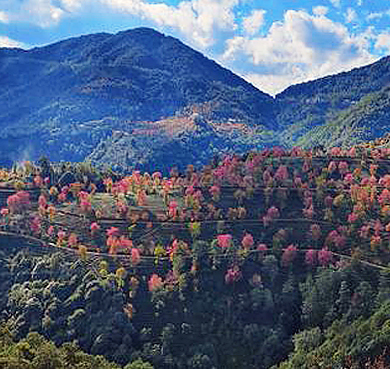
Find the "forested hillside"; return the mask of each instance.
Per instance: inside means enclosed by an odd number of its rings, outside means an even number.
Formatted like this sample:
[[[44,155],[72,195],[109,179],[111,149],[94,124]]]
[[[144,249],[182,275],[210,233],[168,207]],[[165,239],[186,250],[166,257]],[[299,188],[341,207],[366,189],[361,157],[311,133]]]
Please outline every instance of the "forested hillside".
[[[386,57],[371,65],[306,83],[289,87],[283,92],[276,96],[277,108],[277,120],[283,131],[280,140],[286,145],[303,144],[306,148],[315,145],[335,146],[342,145],[350,146],[357,142],[379,137],[388,130],[388,121],[386,117],[388,106],[388,89],[390,85],[390,57]]]
[[[2,322],[9,335],[2,338],[7,348],[0,352],[0,360],[7,362],[24,359],[34,362],[27,368],[38,369],[39,345],[47,352],[58,352],[64,360],[69,357],[70,342],[75,342],[80,349],[91,355],[102,355],[109,361],[126,368],[137,368],[136,364],[162,369],[317,368],[389,368],[388,344],[390,340],[390,177],[388,170],[390,151],[378,142],[365,143],[347,150],[337,147],[327,150],[271,149],[216,158],[201,170],[190,164],[184,173],[173,167],[166,176],[159,171],[119,173],[108,167],[102,170],[87,163],[51,163],[45,158],[36,163],[24,162],[0,171],[0,308]],[[76,358],[91,363],[104,359],[78,353]],[[30,332],[38,333],[61,348],[57,349]]]
[[[5,144],[0,148],[0,163],[6,163],[28,157],[37,158],[44,153],[54,160],[83,160],[101,140],[111,136],[115,130],[131,133],[134,122],[153,121],[183,113],[206,103],[208,109],[202,109],[209,119],[217,122],[233,119],[249,125],[261,124],[273,129],[273,99],[239,77],[176,39],[147,28],[141,28],[115,34],[96,34],[70,39],[44,47],[28,50],[0,49],[0,78],[2,85],[0,100],[2,107],[0,115],[0,136]]]

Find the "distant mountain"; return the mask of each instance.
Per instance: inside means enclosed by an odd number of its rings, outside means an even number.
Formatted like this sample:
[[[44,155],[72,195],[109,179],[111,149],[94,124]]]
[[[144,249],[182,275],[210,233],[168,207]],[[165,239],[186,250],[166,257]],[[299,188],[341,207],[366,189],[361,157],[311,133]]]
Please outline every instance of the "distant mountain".
[[[243,152],[272,145],[292,146],[298,144],[306,147],[317,146],[349,145],[376,138],[388,132],[390,104],[390,56],[371,65],[290,87],[274,98],[262,92],[236,75],[176,39],[147,28],[140,28],[114,34],[102,33],[73,38],[50,45],[29,50],[0,48],[0,140],[0,165],[9,164],[16,160],[36,159],[43,154],[54,160],[79,161],[87,158],[97,163],[107,163],[146,169],[154,167],[184,166],[189,163],[205,164],[211,157],[227,152]]]
[[[390,125],[389,117],[390,57],[386,57],[373,64],[310,82],[292,86],[276,96],[277,121],[282,130],[280,140],[287,146],[298,144],[307,147],[318,145],[330,146],[337,145],[346,146],[366,140],[370,140],[381,136],[389,131]]]
[[[139,28],[113,35],[105,33],[73,38],[50,45],[26,51],[19,49],[0,49],[0,79],[1,83],[0,100],[0,137],[4,143],[0,149],[1,163],[27,157],[37,158],[40,154],[48,154],[52,160],[81,160],[91,153],[100,141],[112,137],[113,130],[131,133],[133,122],[154,121],[177,115],[184,115],[201,107],[208,119],[218,122],[233,119],[251,125],[263,125],[274,129],[275,119],[272,98],[234,74],[176,39],[147,28]]]

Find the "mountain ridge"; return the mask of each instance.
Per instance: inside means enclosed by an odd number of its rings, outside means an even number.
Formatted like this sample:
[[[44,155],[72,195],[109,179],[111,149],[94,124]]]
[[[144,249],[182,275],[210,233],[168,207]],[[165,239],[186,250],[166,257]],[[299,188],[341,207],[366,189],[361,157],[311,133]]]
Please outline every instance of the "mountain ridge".
[[[114,36],[127,35],[133,35],[139,32],[148,33],[151,35],[157,35],[180,42],[183,46],[200,54],[205,58],[218,65],[215,61],[195,50],[183,43],[177,38],[163,33],[149,27],[138,27],[135,28],[117,32],[118,33],[101,32],[89,34],[84,34],[67,38],[68,39],[60,40],[46,45],[31,47],[33,48],[28,49],[17,47],[0,47],[0,57],[3,52],[13,54],[19,52],[28,53],[33,52],[37,52],[59,46],[68,44],[72,42],[90,39],[93,38],[103,37],[110,38]],[[349,70],[327,75],[323,77],[312,79],[308,81],[293,84],[287,87],[282,91],[273,96],[263,91],[239,75],[235,74],[227,68],[222,66],[221,67],[233,74],[240,79],[244,81],[255,89],[275,100],[291,93],[295,93],[295,89],[312,84],[314,82],[327,81],[335,77],[339,77],[360,70],[369,68],[386,60],[390,60],[390,55],[388,56],[380,57],[375,62],[366,64],[366,65],[358,67],[354,67]]]
[[[358,67],[353,67],[352,69],[332,74],[327,75],[323,77],[317,78],[307,81],[291,85],[279,93],[275,95],[275,99],[279,98],[287,94],[292,94],[295,89],[312,84],[314,82],[328,81],[334,78],[339,77],[350,74],[363,69],[363,70],[368,69],[376,65],[376,64],[380,64],[384,61],[390,60],[390,55],[388,56],[381,57],[374,62]]]
[[[0,76],[3,88],[0,92],[0,99],[3,109],[0,113],[0,136],[5,143],[0,150],[0,165],[27,158],[37,159],[40,155],[48,155],[51,159],[76,161],[100,157],[105,163],[115,162],[113,157],[102,152],[102,148],[114,145],[109,151],[125,150],[118,165],[137,166],[137,159],[143,156],[141,146],[147,143],[151,159],[154,154],[153,148],[161,144],[165,151],[178,153],[177,148],[192,145],[190,158],[183,158],[180,163],[195,162],[201,157],[200,163],[207,162],[212,155],[233,150],[242,152],[272,145],[291,146],[299,143],[307,146],[314,142],[310,137],[313,131],[317,144],[331,145],[327,137],[334,137],[334,133],[324,133],[324,140],[318,132],[325,132],[333,126],[358,121],[338,143],[347,146],[355,126],[370,134],[363,135],[366,139],[376,138],[376,130],[365,129],[369,121],[350,116],[360,114],[358,110],[347,111],[369,94],[377,93],[390,84],[390,57],[385,57],[370,65],[292,86],[273,97],[263,92],[234,73],[173,37],[145,27],[115,33],[100,33],[75,37],[32,49],[0,49]],[[165,128],[167,123],[194,119],[193,114],[200,115],[201,124],[192,123],[185,132],[171,135]],[[159,139],[137,136],[130,140],[133,131],[148,132],[148,122],[157,122],[153,130]],[[382,132],[387,131],[386,114],[372,115],[372,119],[380,119],[380,123],[372,123]],[[231,130],[214,129],[222,123]],[[380,98],[381,104],[387,104],[387,98]],[[349,121],[341,120],[346,114],[350,117]],[[119,138],[114,136],[114,132],[122,132]],[[196,132],[198,140],[190,136]]]

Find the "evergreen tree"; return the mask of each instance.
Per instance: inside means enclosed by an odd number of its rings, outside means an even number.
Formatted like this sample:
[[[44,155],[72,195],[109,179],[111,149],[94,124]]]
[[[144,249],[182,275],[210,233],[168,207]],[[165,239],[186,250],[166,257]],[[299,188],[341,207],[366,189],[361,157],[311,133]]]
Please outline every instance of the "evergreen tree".
[[[347,281],[342,281],[341,284],[339,291],[339,297],[337,301],[336,300],[337,309],[340,315],[343,315],[347,313],[351,305],[351,292]]]
[[[389,299],[390,299],[390,270],[385,270],[381,272],[379,282],[378,293],[376,299],[376,305],[380,305],[385,301]]]

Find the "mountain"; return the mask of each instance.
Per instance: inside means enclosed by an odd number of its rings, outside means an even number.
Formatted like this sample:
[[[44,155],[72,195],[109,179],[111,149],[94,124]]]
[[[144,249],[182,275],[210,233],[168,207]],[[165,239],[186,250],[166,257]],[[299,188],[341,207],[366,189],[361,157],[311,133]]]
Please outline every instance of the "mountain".
[[[205,164],[213,156],[228,152],[242,152],[274,145],[289,147],[298,144],[305,147],[339,145],[344,146],[380,137],[388,131],[390,74],[390,57],[384,58],[373,64],[350,71],[289,87],[274,98],[262,92],[233,73],[172,37],[147,28],[139,28],[114,34],[102,33],[72,38],[50,45],[29,50],[0,48],[0,103],[2,108],[0,112],[0,165],[8,165],[16,160],[35,159],[44,154],[52,160],[80,161],[87,158],[96,163],[106,163],[142,169],[176,166],[185,167],[188,163]]]
[[[385,57],[370,65],[306,83],[292,86],[276,96],[277,121],[282,130],[280,140],[286,145],[298,144],[307,147],[321,145],[329,147],[337,145],[346,146],[366,140],[370,140],[381,136],[389,130],[389,118],[390,57]]]
[[[25,51],[20,49],[0,49],[0,78],[1,82],[0,101],[2,108],[0,115],[0,137],[5,144],[0,148],[1,164],[24,158],[35,158],[44,153],[54,160],[83,160],[102,140],[111,138],[113,130],[131,134],[134,122],[151,122],[178,115],[185,115],[201,109],[207,118],[215,122],[223,122],[231,119],[244,122],[250,126],[257,125],[274,128],[275,116],[273,110],[273,99],[231,72],[176,39],[147,28],[140,28],[114,34],[102,33],[73,38],[50,45]]]

